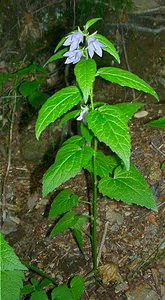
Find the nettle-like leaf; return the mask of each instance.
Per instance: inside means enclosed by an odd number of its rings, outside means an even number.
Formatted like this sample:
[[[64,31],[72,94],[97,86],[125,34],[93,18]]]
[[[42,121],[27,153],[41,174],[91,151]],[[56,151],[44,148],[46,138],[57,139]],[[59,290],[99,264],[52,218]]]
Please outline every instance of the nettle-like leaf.
[[[53,218],[51,217],[57,216],[66,212],[72,209],[77,203],[79,199],[79,197],[73,193],[71,189],[66,189],[58,193],[58,194],[53,201],[52,206],[51,204],[51,209],[50,209],[48,218]]]
[[[99,183],[98,188],[99,186],[99,190],[105,197],[105,195],[112,199],[120,200],[127,203],[133,203],[138,205],[143,206],[149,209],[157,210],[157,207],[152,193],[145,179],[139,171],[131,164],[130,169],[129,171],[128,171],[120,166],[115,169],[113,178],[109,177],[102,178]]]
[[[55,61],[59,59],[64,58],[63,54],[68,51],[68,48],[65,48],[57,52],[47,60],[48,61],[44,64],[44,68],[48,63]]]
[[[64,146],[57,153],[55,162],[46,172],[43,177],[43,194],[44,196],[71,178],[75,176],[80,172],[82,168],[83,154],[81,147],[76,144],[68,144]]]
[[[65,145],[57,152],[55,163],[46,171],[46,172],[43,177],[43,196],[47,195],[50,192],[71,178],[76,176],[87,163],[91,158],[93,154],[93,149],[89,147],[84,147],[84,149],[83,149],[78,145],[74,143],[70,143]]]
[[[82,92],[83,96],[84,102],[87,103],[90,92],[91,89],[94,81],[97,69],[95,61],[96,60],[90,59],[86,60],[80,60],[76,65],[74,69],[76,80]]]
[[[100,178],[108,176],[108,175],[113,173],[114,169],[121,164],[121,161],[118,156],[114,154],[115,155],[106,155],[103,153],[98,151],[97,153],[96,151],[96,176],[97,174]],[[93,173],[93,163],[92,158],[85,167],[90,173]]]
[[[100,68],[97,72],[97,76],[98,75],[106,80],[110,81],[110,82],[119,84],[119,85],[128,87],[148,93],[152,95],[158,100],[159,100],[159,98],[157,94],[150,85],[136,75],[128,71],[120,69],[121,68],[107,67],[102,67],[104,68]]]
[[[83,236],[82,231],[75,229],[73,229],[72,232],[73,236],[75,239],[81,251],[83,252]]]
[[[147,125],[160,128],[165,128],[165,117],[163,117],[159,118],[160,119],[150,121],[147,123],[145,124]]]
[[[41,133],[47,126],[65,113],[80,102],[82,98],[82,96],[79,90],[76,86],[72,86],[64,88],[57,92],[49,98],[47,100],[42,107],[39,112],[39,115],[36,124],[36,135],[37,139],[38,139]]]
[[[136,102],[132,102],[134,103],[119,103],[114,105],[120,109],[122,114],[124,114],[127,119],[127,120],[131,119],[131,118],[137,110],[138,110],[144,106],[144,104],[142,103]]]
[[[66,37],[62,37],[62,38],[57,45],[54,51],[55,52],[64,44]],[[68,33],[68,35],[69,35],[69,34]]]
[[[54,300],[62,300],[66,299],[69,300],[73,300],[72,294],[70,289],[68,288],[66,284],[61,284],[63,285],[59,285],[57,288],[53,289],[52,293],[51,294],[51,299]]]
[[[76,144],[80,146],[83,146],[84,144],[84,140],[82,136],[78,135],[75,135],[69,138],[62,144],[63,146],[69,144]]]
[[[0,232],[0,244],[1,248],[0,265],[0,271],[5,271],[22,270],[27,270],[27,269],[21,262],[15,253],[13,249],[4,239],[2,234]]]
[[[57,223],[52,230],[50,235],[53,236],[57,235],[57,234],[66,230],[72,228],[77,221],[78,217],[75,212],[71,211],[67,213],[61,218],[60,219]]]
[[[81,133],[84,138],[87,142],[91,143],[93,136],[93,135],[92,131],[88,129],[87,125],[81,122],[80,129],[81,129]]]
[[[73,300],[80,300],[84,290],[85,286],[85,281],[83,277],[81,276],[74,276],[71,281],[70,284],[71,291],[73,298]]]
[[[48,300],[48,297],[45,291],[36,291],[34,292],[33,292],[30,298],[30,300]]]
[[[1,284],[0,287],[0,291],[1,299],[6,300],[10,299],[11,300],[16,300],[20,299],[20,290],[23,286],[23,283],[24,275],[23,271],[18,270],[14,270],[12,271],[1,271],[0,274],[0,280]]]
[[[117,61],[119,64],[120,62],[120,58],[117,51],[112,43],[105,37],[99,34],[95,34],[94,37],[96,37],[99,41],[100,42],[106,46],[106,47],[102,49],[107,52],[113,56]]]
[[[87,31],[93,24],[94,24],[98,21],[102,19],[103,18],[92,18],[94,19],[90,19],[90,20],[86,22],[85,26],[84,26]]]
[[[20,290],[23,286],[23,283],[24,275],[23,271],[27,270],[27,269],[21,262],[14,252],[13,248],[5,241],[2,234],[0,232],[0,247],[1,251],[0,262],[0,283],[1,281],[0,289],[0,293],[1,297],[5,300],[5,299],[18,300],[20,295]]]
[[[117,106],[113,105],[106,105],[101,107],[96,111],[90,111],[87,116],[87,122],[89,127],[93,132],[100,142],[104,142],[106,145],[110,147],[112,151],[116,153],[123,161],[127,169],[129,169],[130,163],[130,147],[131,149],[130,137],[128,129],[127,119],[125,115],[121,113],[121,111]]]
[[[75,117],[79,116],[79,115],[81,111],[80,109],[78,110],[74,110],[67,113],[62,117],[60,121],[59,126],[61,126],[66,122],[70,120],[75,118]]]

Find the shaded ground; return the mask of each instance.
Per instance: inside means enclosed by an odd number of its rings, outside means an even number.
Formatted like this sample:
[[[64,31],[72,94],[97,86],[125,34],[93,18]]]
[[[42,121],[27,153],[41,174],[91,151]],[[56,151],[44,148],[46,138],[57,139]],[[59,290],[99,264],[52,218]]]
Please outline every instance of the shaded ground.
[[[132,138],[132,161],[141,171],[149,183],[154,194],[159,208],[158,214],[140,207],[110,200],[100,195],[98,201],[98,247],[101,247],[100,266],[106,265],[113,279],[118,273],[115,284],[110,280],[110,276],[103,272],[102,279],[97,287],[88,282],[82,299],[126,299],[130,300],[151,299],[164,299],[165,295],[164,280],[164,221],[165,179],[161,165],[165,158],[165,130],[145,126],[145,122],[165,115],[165,32],[163,31],[158,34],[138,31],[135,26],[134,30],[106,27],[105,29],[111,41],[115,41],[121,51],[122,67],[130,70],[151,83],[160,97],[160,103],[156,102],[152,97],[125,89],[109,85],[102,81],[96,83],[95,92],[96,100],[112,103],[135,100],[144,103],[143,109],[130,122],[130,130]],[[5,186],[5,195],[8,206],[8,218],[2,227],[2,231],[21,259],[37,266],[61,282],[67,282],[68,277],[74,274],[84,275],[91,270],[91,252],[89,240],[86,235],[89,228],[88,223],[84,229],[84,255],[81,254],[70,232],[68,231],[53,238],[48,235],[55,220],[47,220],[47,214],[54,194],[46,198],[42,198],[41,185],[42,176],[45,171],[54,160],[54,155],[61,138],[62,131],[58,128],[58,124],[53,125],[43,133],[39,143],[35,139],[34,131],[37,115],[26,103],[17,105],[13,121],[11,156],[11,166]],[[1,172],[2,176],[1,189],[4,182],[8,160],[8,137],[11,124],[8,120],[8,111],[10,105],[4,106],[5,114],[1,122]],[[85,176],[82,172],[61,187],[71,187],[75,193],[87,199],[87,192]],[[80,204],[75,211],[88,213],[88,207]],[[162,12],[153,16],[157,23],[162,16]],[[64,78],[58,72],[57,76],[59,85]],[[4,58],[4,69],[10,68]],[[46,79],[52,82],[52,75]],[[104,63],[110,63],[106,57]],[[104,148],[105,153],[109,150]]]

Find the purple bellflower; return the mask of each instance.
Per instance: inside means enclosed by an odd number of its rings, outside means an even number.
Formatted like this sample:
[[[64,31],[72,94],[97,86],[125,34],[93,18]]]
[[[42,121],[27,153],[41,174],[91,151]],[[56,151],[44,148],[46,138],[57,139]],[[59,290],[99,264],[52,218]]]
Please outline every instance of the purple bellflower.
[[[67,36],[66,40],[63,45],[66,46],[70,46],[69,51],[72,51],[78,48],[80,43],[83,41],[83,37],[82,33],[78,32],[75,32]]]
[[[86,116],[88,113],[88,107],[82,107],[82,112],[81,110],[80,114],[76,120],[81,121],[81,120],[85,120]]]
[[[92,58],[94,54],[94,52],[101,57],[102,57],[102,48],[106,47],[105,45],[98,41],[98,39],[93,36],[89,37],[87,41],[88,43],[88,47],[87,47],[90,58]]]
[[[66,58],[65,64],[69,64],[71,63],[75,64],[81,59],[83,52],[80,50],[72,50],[74,51],[69,51],[63,54],[65,55],[62,56],[67,57],[67,60]]]

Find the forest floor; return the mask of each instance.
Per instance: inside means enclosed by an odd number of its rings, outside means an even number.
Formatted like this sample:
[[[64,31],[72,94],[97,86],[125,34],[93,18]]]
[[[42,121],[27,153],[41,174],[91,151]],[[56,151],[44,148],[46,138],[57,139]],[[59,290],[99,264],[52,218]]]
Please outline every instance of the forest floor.
[[[97,237],[100,254],[99,266],[106,268],[100,275],[100,281],[96,287],[93,283],[88,282],[82,299],[99,300],[103,299],[126,300],[157,300],[165,299],[165,261],[164,257],[165,245],[164,231],[165,225],[165,174],[161,166],[165,158],[165,130],[148,126],[147,122],[165,115],[165,31],[155,34],[148,32],[131,31],[128,29],[126,37],[124,36],[125,46],[122,52],[122,67],[128,69],[150,83],[154,87],[160,98],[159,102],[148,95],[110,85],[100,80],[94,89],[97,101],[104,101],[111,103],[134,101],[142,102],[144,106],[132,119],[129,123],[132,142],[132,162],[142,173],[148,182],[154,194],[158,207],[157,213],[138,206],[115,201],[99,195],[98,202]],[[7,110],[9,106],[4,107],[4,117],[0,119],[1,125],[1,134],[0,155],[2,180],[0,184],[1,189],[5,194],[8,210],[6,221],[2,225],[2,231],[20,259],[36,266],[60,282],[66,282],[71,275],[76,274],[83,275],[89,272],[92,266],[91,259],[91,245],[86,233],[89,229],[89,223],[84,228],[84,254],[81,253],[69,230],[54,237],[49,236],[50,231],[56,219],[48,220],[48,212],[54,195],[64,187],[72,188],[75,193],[86,199],[88,191],[91,197],[92,191],[87,190],[86,176],[82,172],[62,186],[48,197],[42,198],[42,176],[54,160],[56,150],[60,140],[61,130],[56,123],[45,130],[38,142],[35,137],[35,124],[38,115],[26,102],[16,104],[14,113],[9,122]],[[81,204],[74,210],[85,214],[89,213],[87,205]],[[122,43],[122,36],[116,38]],[[30,273],[26,272],[26,282]],[[9,145],[9,136],[12,140]],[[107,153],[108,149],[103,149]]]

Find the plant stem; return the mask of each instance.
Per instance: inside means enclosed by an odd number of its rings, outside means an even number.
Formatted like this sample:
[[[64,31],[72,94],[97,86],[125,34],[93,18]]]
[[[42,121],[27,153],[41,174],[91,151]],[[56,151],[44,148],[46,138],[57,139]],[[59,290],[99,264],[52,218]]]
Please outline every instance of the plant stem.
[[[96,165],[96,160],[97,144],[97,140],[95,137],[94,142],[94,147],[93,164],[93,208],[92,213],[93,217],[92,232],[92,248],[93,268],[95,274],[97,270],[97,235],[96,228],[97,208],[97,182]]]
[[[23,264],[30,270],[31,270],[41,276],[48,279],[49,280],[54,284],[57,286],[60,284],[54,279],[41,270],[34,266],[29,264],[26,262],[22,262],[22,264]]]

